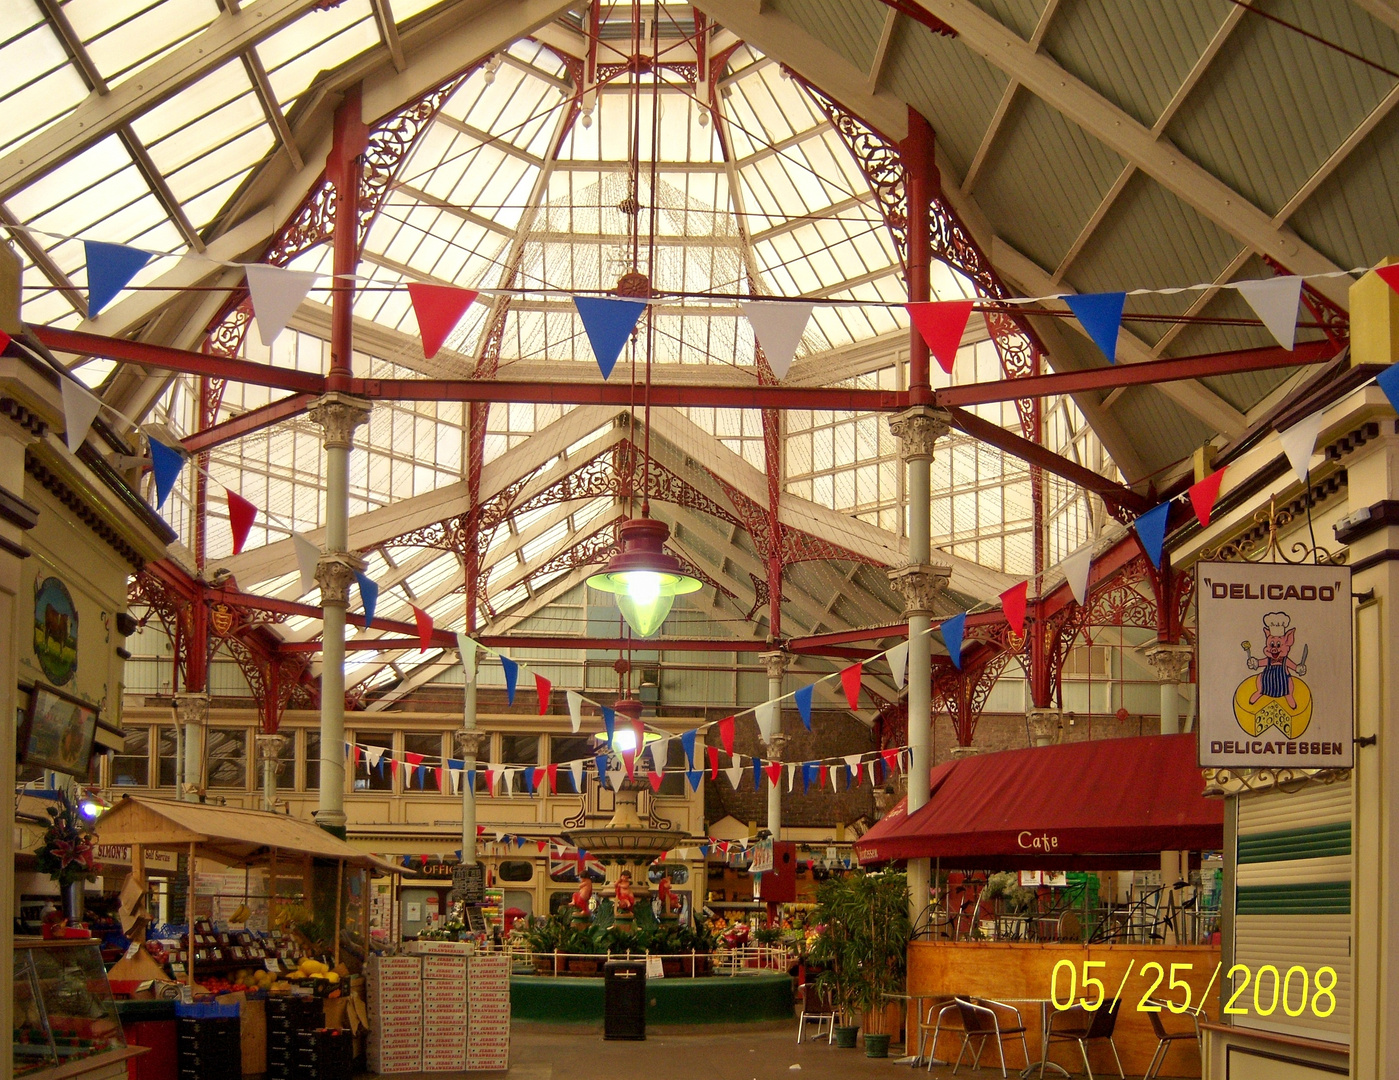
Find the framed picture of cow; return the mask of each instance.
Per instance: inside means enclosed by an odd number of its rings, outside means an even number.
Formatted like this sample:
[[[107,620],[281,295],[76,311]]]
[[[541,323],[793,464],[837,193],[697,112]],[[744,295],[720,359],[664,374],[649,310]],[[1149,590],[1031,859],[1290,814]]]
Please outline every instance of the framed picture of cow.
[[[17,737],[17,758],[20,764],[36,765],[72,776],[81,776],[87,773],[93,746],[97,717],[96,708],[51,687],[36,683],[29,695],[29,705]]]

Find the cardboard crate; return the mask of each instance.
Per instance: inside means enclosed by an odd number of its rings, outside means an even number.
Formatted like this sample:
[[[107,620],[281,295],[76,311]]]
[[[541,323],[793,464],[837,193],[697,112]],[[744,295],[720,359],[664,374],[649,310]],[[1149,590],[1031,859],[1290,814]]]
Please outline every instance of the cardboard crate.
[[[473,945],[467,942],[447,941],[418,940],[405,943],[404,952],[414,956],[423,956],[432,955],[468,957],[473,953]]]

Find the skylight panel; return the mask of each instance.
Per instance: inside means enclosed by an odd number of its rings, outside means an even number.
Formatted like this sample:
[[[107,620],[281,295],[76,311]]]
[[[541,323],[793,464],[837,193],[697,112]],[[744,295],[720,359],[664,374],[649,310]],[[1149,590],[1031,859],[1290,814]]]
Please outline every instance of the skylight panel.
[[[154,3],[134,3],[127,0],[68,0],[63,9],[98,70],[111,86],[115,87],[151,64],[164,53],[210,25],[220,14],[213,0],[166,0]]]
[[[212,148],[266,121],[241,62],[231,61],[134,120],[131,125],[162,172],[167,173],[188,163]]]
[[[346,0],[337,7],[310,12],[259,44],[257,48],[278,102],[284,107],[307,89],[319,72],[335,70],[357,55],[380,45],[379,35],[368,0]]]

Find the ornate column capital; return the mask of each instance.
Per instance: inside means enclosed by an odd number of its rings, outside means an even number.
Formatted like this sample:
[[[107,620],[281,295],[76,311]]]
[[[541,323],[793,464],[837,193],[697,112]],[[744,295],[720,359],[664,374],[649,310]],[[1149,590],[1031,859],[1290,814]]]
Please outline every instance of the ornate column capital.
[[[886,778],[884,782],[874,793],[874,799],[877,817],[881,818],[901,800],[907,796],[907,779],[905,774],[900,773]]]
[[[268,734],[258,733],[255,737],[255,750],[258,763],[264,765],[270,762],[276,767],[279,772],[283,763],[282,756],[290,741],[287,736],[277,733]]]
[[[210,697],[207,693],[182,693],[174,695],[174,708],[177,722],[182,725],[194,724],[200,726],[208,725]]]
[[[1047,746],[1059,743],[1062,738],[1062,713],[1056,709],[1033,708],[1026,711],[1026,721],[1032,746]]]
[[[937,439],[948,434],[951,428],[951,417],[946,410],[929,406],[916,406],[890,418],[889,425],[892,434],[901,441],[900,454],[904,461],[926,460],[931,461],[934,455],[934,446]]]
[[[780,756],[785,749],[789,741],[789,736],[784,733],[779,731],[772,734],[764,743],[768,752],[780,759]]]
[[[488,748],[490,736],[488,732],[481,731],[474,729],[459,729],[453,733],[455,751],[461,758],[478,756],[482,748]]]
[[[951,568],[945,565],[925,564],[910,564],[888,571],[888,577],[892,588],[904,598],[904,616],[932,616],[936,609],[936,601],[947,587],[950,580]]]
[[[355,573],[363,569],[364,561],[359,556],[348,553],[331,552],[322,555],[317,564],[316,579],[322,590],[322,606],[349,607],[349,589],[355,582]]]
[[[792,658],[790,654],[784,651],[778,650],[759,654],[764,664],[769,681],[782,679],[785,675]]]
[[[324,433],[324,445],[328,448],[349,448],[352,444],[355,429],[367,421],[371,407],[370,402],[338,392],[330,392],[321,397],[307,410],[310,420],[322,428]]]
[[[1161,682],[1182,683],[1188,682],[1190,664],[1193,657],[1193,649],[1191,645],[1154,642],[1142,648],[1142,654],[1153,669]]]

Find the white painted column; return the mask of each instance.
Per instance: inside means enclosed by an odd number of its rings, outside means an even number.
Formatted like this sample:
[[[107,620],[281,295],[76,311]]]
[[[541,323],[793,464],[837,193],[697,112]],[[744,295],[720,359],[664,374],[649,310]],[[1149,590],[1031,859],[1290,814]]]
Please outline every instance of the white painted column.
[[[254,735],[257,755],[262,767],[263,809],[269,811],[275,810],[278,777],[282,763],[281,759],[288,742],[288,737],[280,734],[258,734]]]
[[[177,725],[182,732],[183,746],[183,762],[177,798],[183,801],[199,802],[202,785],[205,744],[211,697],[206,693],[175,694],[174,703]]]
[[[783,680],[790,658],[789,654],[780,650],[761,654],[766,668],[768,681],[767,700],[774,701],[782,696]],[[767,829],[775,842],[781,839],[782,797],[782,785],[785,781],[785,768],[776,782],[768,781],[767,800]],[[774,729],[771,737],[764,741],[770,760],[781,760],[788,740],[782,729],[782,711],[779,705],[774,712]]]
[[[931,496],[930,471],[935,441],[951,429],[947,411],[930,407],[913,407],[890,420],[890,431],[901,440],[901,454],[908,468],[909,565],[890,572],[891,585],[904,597],[909,629],[908,680],[908,736],[912,759],[908,776],[907,806],[910,814],[923,806],[929,798],[931,761],[931,623],[937,599],[950,578],[950,568],[931,564]],[[911,917],[917,926],[929,903],[932,870],[928,859],[908,860]]]
[[[344,711],[345,616],[355,571],[363,569],[363,561],[348,550],[348,503],[349,457],[355,428],[368,419],[370,403],[339,393],[329,393],[320,398],[309,410],[309,418],[323,428],[326,453],[326,547],[315,573],[322,590],[323,628],[320,727],[320,784],[315,821],[322,827],[343,836],[345,824],[344,803],[345,782]]]
[[[475,785],[469,781],[468,775],[476,770],[479,753],[489,740],[489,734],[477,731],[477,685],[476,670],[480,654],[474,651],[470,661],[472,670],[466,672],[466,682],[464,688],[463,728],[455,733],[457,755],[464,763],[464,773],[461,783],[462,812],[461,861],[464,866],[477,863],[477,813]]]

